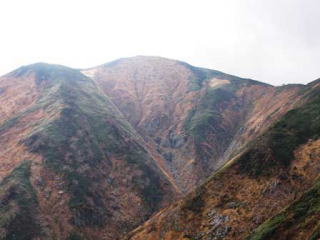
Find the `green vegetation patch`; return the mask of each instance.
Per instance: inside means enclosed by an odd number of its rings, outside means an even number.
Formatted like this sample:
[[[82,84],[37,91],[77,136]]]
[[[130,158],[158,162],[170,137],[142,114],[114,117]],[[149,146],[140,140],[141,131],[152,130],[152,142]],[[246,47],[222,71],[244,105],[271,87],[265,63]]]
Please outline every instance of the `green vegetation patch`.
[[[68,100],[78,97],[72,89],[62,89],[58,94],[66,100],[65,105],[60,114],[60,118],[50,122],[39,131],[34,132],[24,142],[32,152],[41,153],[44,157],[44,164],[58,174],[63,176],[67,183],[67,188],[70,195],[69,205],[74,215],[73,223],[77,226],[100,226],[104,224],[108,214],[102,201],[101,193],[97,193],[94,189],[93,184],[97,179],[91,172],[100,172],[96,167],[102,160],[107,161],[108,159],[107,153],[115,150],[113,145],[104,144],[104,142],[116,142],[111,132],[115,130],[105,122],[105,116],[97,112],[89,114],[95,110],[90,108],[87,112],[74,103]],[[86,170],[89,166],[90,170]]]
[[[84,238],[79,234],[76,232],[71,232],[67,239],[65,240],[85,240],[85,238]]]
[[[52,170],[64,179],[70,197],[69,206],[73,214],[73,224],[77,226],[103,226],[111,216],[105,204],[104,194],[97,186],[104,184],[105,174],[99,167],[103,166],[107,169],[112,169],[110,158],[115,157],[123,158],[140,169],[143,174],[139,181],[143,183],[138,190],[152,209],[158,204],[162,194],[160,183],[156,173],[146,165],[146,154],[142,147],[137,143],[139,137],[133,129],[123,118],[121,114],[96,86],[94,82],[77,71],[68,69],[65,71],[59,67],[48,72],[44,70],[44,75],[40,72],[38,77],[42,79],[38,86],[46,85],[42,95],[36,104],[46,110],[54,108],[59,114],[58,118],[48,121],[44,121],[42,125],[37,127],[23,142],[31,152],[40,153],[44,158],[44,163],[46,167]]]
[[[303,194],[301,198],[292,204],[282,212],[274,217],[268,220],[258,227],[251,235],[246,238],[249,240],[256,240],[275,239],[279,239],[279,236],[283,236],[284,232],[288,232],[290,235],[290,230],[294,230],[291,232],[295,232],[302,231],[309,232],[308,226],[308,222],[312,220],[318,221],[318,217],[320,213],[320,181],[318,180],[314,186],[310,190]],[[316,232],[312,235],[317,236],[318,232]]]
[[[193,194],[194,195],[189,195],[186,199],[183,205],[182,206],[182,210],[186,210],[191,211],[197,213],[201,212],[205,205],[205,201],[203,199],[203,190],[202,192],[201,188],[197,188]]]
[[[41,227],[36,217],[37,214],[38,204],[35,191],[32,186],[30,180],[30,171],[31,161],[24,161],[21,165],[14,169],[11,174],[2,181],[0,185],[0,227],[3,231],[0,237],[1,239],[14,240],[26,240],[33,239],[41,235]]]
[[[141,171],[141,175],[133,178],[133,183],[137,191],[141,194],[142,198],[145,202],[147,207],[149,207],[150,212],[153,212],[158,209],[159,205],[162,201],[164,193],[161,187],[161,180],[159,176],[152,167],[147,165],[146,162],[150,162],[150,160],[146,153],[144,149],[138,145],[133,143],[125,149],[122,153],[126,162],[134,166]]]
[[[191,110],[188,114],[185,120],[184,124],[184,128],[187,133],[194,138],[196,142],[202,142],[206,140],[207,135],[214,131],[224,130],[219,128],[219,126],[221,123],[221,112],[224,104],[230,102],[235,96],[230,92],[226,90],[218,88],[219,89],[208,89],[205,95],[201,97],[200,102],[197,107]]]
[[[310,139],[318,139],[320,135],[320,96],[311,100],[301,107],[290,111],[286,114],[267,131],[266,133],[256,140],[251,149],[240,158],[239,162],[241,171],[250,174],[248,175],[256,176],[272,172],[280,167],[285,167],[289,166],[294,157],[294,151],[299,145],[304,144]]]
[[[234,133],[234,131],[224,127],[222,113],[227,106],[236,98],[233,92],[227,89],[221,88],[208,88],[205,93],[200,99],[199,103],[191,110],[189,112],[184,122],[184,132],[194,140],[196,153],[203,161],[207,161],[211,158],[216,154],[218,150],[210,147],[206,147],[203,143],[208,141],[212,141],[212,136],[214,136],[214,139],[221,144],[222,147],[227,147],[231,140]]]
[[[318,240],[320,237],[320,229],[316,229],[318,230],[314,231],[310,238],[307,240]]]

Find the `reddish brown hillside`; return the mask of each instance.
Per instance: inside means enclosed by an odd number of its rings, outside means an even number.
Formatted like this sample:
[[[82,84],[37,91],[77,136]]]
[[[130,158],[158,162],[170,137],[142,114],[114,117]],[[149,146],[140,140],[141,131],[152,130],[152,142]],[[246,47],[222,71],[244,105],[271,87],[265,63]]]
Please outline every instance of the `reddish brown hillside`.
[[[289,85],[278,87],[212,70],[194,67],[186,63],[157,57],[136,57],[119,60],[93,68],[81,71],[61,66],[40,63],[22,67],[0,79],[0,239],[57,239],[70,240],[99,239],[114,240],[119,239],[137,227],[127,238],[132,239],[242,239],[252,233],[252,240],[274,234],[268,226],[274,227],[276,237],[280,236],[284,228],[291,220],[293,208],[282,216],[283,222],[272,221],[253,230],[267,219],[279,213],[282,208],[301,196],[305,190],[312,186],[318,174],[319,122],[319,80],[307,85]],[[318,211],[300,217],[313,224]],[[303,236],[309,236],[303,222],[295,219]],[[296,228],[287,229],[286,235],[291,237]],[[311,231],[317,233],[318,226],[314,224]],[[169,205],[184,195],[183,200]],[[307,193],[305,198],[313,202]]]
[[[320,100],[319,96],[320,88],[319,83],[311,83],[301,90],[295,100],[299,99],[296,103],[296,108],[283,116],[261,135],[252,142],[221,169],[211,177],[201,186],[180,201],[161,211],[151,219],[128,235],[126,239],[135,240],[144,240],[159,239],[170,240],[195,239],[199,240],[224,239],[250,239],[254,240],[281,239],[316,239],[319,235],[319,223],[317,219],[320,213],[319,186],[316,182],[319,177],[320,159],[319,144],[320,128],[319,121],[320,115],[319,108]],[[282,212],[282,209],[291,204],[293,204]],[[311,186],[311,190],[304,194]]]
[[[124,118],[119,111],[91,80],[76,70],[61,66],[45,64],[36,64],[23,67],[0,79],[1,96],[0,154],[0,239],[115,239],[139,225],[155,212],[174,200],[178,193],[146,149],[143,140]]]
[[[151,152],[157,152],[158,165],[173,179],[182,192],[186,192],[196,186],[248,142],[259,134],[283,114],[293,107],[297,99],[295,95],[302,86],[296,85],[278,88],[252,80],[240,78],[212,70],[197,68],[181,62],[157,57],[140,57],[122,59],[94,68],[82,71],[83,73],[93,78],[144,138]]]

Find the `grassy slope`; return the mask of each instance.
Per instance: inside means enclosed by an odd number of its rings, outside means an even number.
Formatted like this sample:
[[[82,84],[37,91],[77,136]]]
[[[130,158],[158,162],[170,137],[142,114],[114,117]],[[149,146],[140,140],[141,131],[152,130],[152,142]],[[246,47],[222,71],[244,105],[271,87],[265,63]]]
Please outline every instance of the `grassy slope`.
[[[308,102],[301,107],[293,110],[289,112],[264,135],[260,138],[260,142],[264,140],[265,145],[256,144],[253,149],[244,155],[240,160],[241,167],[243,171],[247,172],[251,175],[257,176],[261,174],[269,174],[274,171],[277,171],[277,168],[289,166],[293,158],[294,150],[300,145],[306,143],[309,139],[314,140],[319,138],[320,134],[320,107],[319,87],[315,87],[308,91],[306,95]],[[318,180],[314,186],[299,199],[281,213],[267,221],[257,228],[248,238],[253,240],[264,239],[289,239],[299,232],[314,232],[310,239],[317,239],[319,236],[319,230],[318,219],[320,215],[320,183]]]
[[[305,233],[304,237],[301,236],[300,239],[317,239],[320,235],[319,229],[320,229],[319,219],[320,213],[320,181],[318,180],[312,188],[303,195],[300,199],[296,201],[279,214],[272,218],[268,220],[258,227],[251,235],[247,237],[248,240],[285,239],[299,239],[297,236],[302,233]]]
[[[258,85],[266,85],[266,84],[249,79],[245,79],[230,75],[217,71],[199,68],[194,67],[184,63],[182,63],[194,73],[194,78],[190,79],[190,91],[195,91],[199,90],[211,79],[215,78],[229,81],[230,83],[216,87],[207,87],[204,94],[200,98],[194,108],[190,110],[184,121],[184,129],[187,135],[191,136],[194,142],[196,154],[203,161],[207,161],[211,158],[220,158],[223,151],[224,152],[230,144],[234,136],[241,126],[241,124],[245,115],[244,112],[250,107],[242,103],[241,99],[238,98],[235,92],[247,86]],[[224,111],[227,109],[238,115],[237,122],[232,126],[228,126],[227,122],[231,120],[226,118]]]
[[[243,155],[239,161],[240,167],[242,171],[253,176],[258,176],[262,174],[270,174],[280,168],[289,166],[294,157],[293,154],[295,149],[300,145],[305,143],[310,139],[317,139],[320,135],[320,97],[316,94],[320,91],[318,87],[306,93],[305,94],[307,103],[300,107],[290,111],[286,114],[267,131],[267,132],[257,139],[250,149]]]

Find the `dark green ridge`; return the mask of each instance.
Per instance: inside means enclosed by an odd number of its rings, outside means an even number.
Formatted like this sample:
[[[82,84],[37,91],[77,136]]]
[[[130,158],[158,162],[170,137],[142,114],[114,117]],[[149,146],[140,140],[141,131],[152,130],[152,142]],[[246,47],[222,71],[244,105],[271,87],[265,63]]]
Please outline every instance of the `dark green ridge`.
[[[287,113],[258,139],[256,139],[248,151],[242,155],[238,162],[239,163],[241,172],[246,173],[252,176],[257,176],[263,174],[270,174],[283,168],[288,167],[293,159],[293,152],[298,146],[306,143],[310,139],[318,139],[320,136],[320,87],[317,87],[310,90],[302,89],[306,94],[302,96],[302,101],[307,101],[301,106],[292,110]]]
[[[144,173],[135,180],[137,190],[151,210],[157,209],[163,194],[160,184],[160,178],[155,169],[154,164],[147,155],[144,149],[139,143],[140,138],[129,124],[125,121],[120,113],[98,88],[92,80],[75,70],[60,66],[44,64],[37,64],[30,67],[37,76],[36,81],[42,92],[34,108],[41,108],[47,111],[58,111],[61,117],[47,121],[42,121],[40,125],[35,126],[31,134],[22,141],[32,152],[38,153],[44,156],[44,162],[45,166],[62,176],[67,184],[67,189],[71,197],[69,204],[74,216],[73,223],[77,226],[101,226],[105,224],[110,215],[104,202],[101,193],[96,190],[94,186],[101,183],[104,178],[100,165],[110,166],[110,156],[120,156]],[[90,170],[82,170],[88,166]]]
[[[75,232],[71,232],[66,240],[84,240],[87,238],[82,237],[79,233]]]
[[[250,106],[248,102],[245,102],[237,97],[236,92],[239,88],[256,83],[254,81],[241,79],[237,80],[230,78],[230,84],[222,85],[218,87],[210,87],[206,88],[204,94],[199,97],[198,102],[194,108],[190,110],[183,124],[185,133],[193,139],[195,146],[196,153],[204,162],[215,156],[219,156],[228,147],[239,128],[245,115],[244,109],[246,105]],[[222,114],[226,106],[232,106],[233,110],[239,114],[239,122],[231,129],[226,129],[223,124],[223,118]],[[208,140],[212,134],[221,145],[221,149],[211,148],[202,149],[206,146],[202,143]]]
[[[42,229],[36,217],[38,213],[38,208],[39,208],[35,191],[32,186],[30,180],[30,173],[31,161],[24,161],[7,176],[0,184],[0,228],[5,235],[0,235],[0,239],[13,240],[26,240],[33,239],[42,235]]]

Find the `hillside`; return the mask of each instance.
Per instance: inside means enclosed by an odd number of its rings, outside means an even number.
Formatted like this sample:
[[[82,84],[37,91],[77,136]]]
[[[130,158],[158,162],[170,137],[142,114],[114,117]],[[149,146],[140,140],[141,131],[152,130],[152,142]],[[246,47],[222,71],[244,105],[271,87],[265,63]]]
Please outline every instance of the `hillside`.
[[[177,194],[173,186],[157,167],[154,161],[147,152],[140,137],[111,102],[99,89],[93,81],[75,70],[61,66],[42,64],[36,64],[18,69],[0,80],[2,106],[14,105],[8,110],[1,106],[1,111],[7,113],[0,128],[1,142],[0,146],[1,154],[0,161],[2,182],[0,186],[1,213],[0,218],[1,238],[8,239],[85,239],[94,237],[108,239],[114,239],[122,233],[133,228],[146,219],[155,211],[174,199]],[[21,88],[27,86],[27,91]]]
[[[255,80],[242,78],[214,70],[195,67],[183,62],[164,58],[139,56],[121,59],[89,69],[74,69],[59,65],[40,63],[24,66],[0,78],[0,239],[18,239],[29,240],[60,239],[64,240],[95,239],[165,240],[182,239],[202,240],[221,239],[290,239],[315,239],[320,229],[317,222],[318,210],[319,141],[319,80],[306,85],[292,84],[276,87]]]
[[[101,88],[110,98],[137,131],[145,139],[151,152],[153,152],[161,166],[174,181],[180,190],[185,193],[194,188],[240,149],[249,141],[256,137],[274,121],[287,111],[293,107],[296,101],[295,97],[301,86],[295,85],[278,88],[253,80],[240,78],[217,71],[195,67],[183,62],[163,58],[138,56],[126,59],[122,59],[81,72],[93,78]]]
[[[203,184],[180,201],[162,210],[154,217],[128,235],[126,239],[134,240],[145,239],[234,239],[316,239],[319,235],[319,215],[318,182],[320,162],[319,141],[320,125],[319,98],[320,86],[317,80],[302,88],[298,93],[299,100],[294,108],[269,127],[265,132],[253,141],[241,152],[215,173]]]

